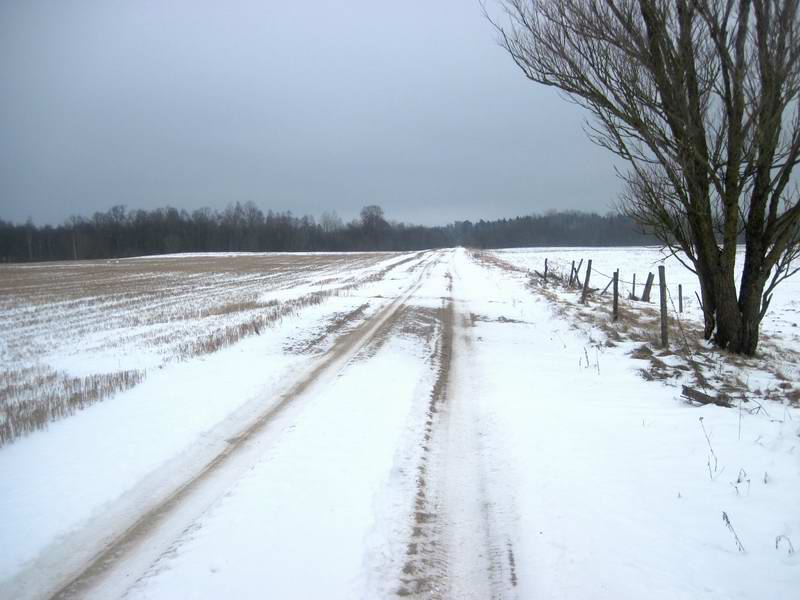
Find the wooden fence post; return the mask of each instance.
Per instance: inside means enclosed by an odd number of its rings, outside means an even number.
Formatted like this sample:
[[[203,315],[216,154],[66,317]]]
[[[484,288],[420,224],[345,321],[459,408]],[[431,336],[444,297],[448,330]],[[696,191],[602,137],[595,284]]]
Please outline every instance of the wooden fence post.
[[[642,302],[650,302],[650,297],[654,276],[652,273],[648,273],[647,279],[645,285],[642,297]]]
[[[634,272],[633,277],[632,287],[631,296],[630,300],[635,300],[636,298],[636,293],[635,295],[636,289],[636,275]]]
[[[575,262],[573,259],[572,262],[569,280],[568,287],[572,287],[575,268]]]
[[[613,275],[613,318],[615,321],[619,319],[618,300],[618,288],[619,272],[618,268]]]
[[[661,344],[662,348],[668,348],[667,308],[667,291],[665,277],[665,267],[661,264],[658,268],[659,275],[660,295],[661,328]]]
[[[585,303],[587,296],[589,288],[589,284],[592,266],[592,259],[588,259],[587,264],[587,268],[585,278],[583,283],[583,287],[581,299],[581,303]]]
[[[544,282],[545,286],[547,284],[548,268],[548,260],[549,259],[545,258],[544,271]]]
[[[580,259],[575,271],[575,280],[574,282],[579,286],[577,287],[582,287],[582,284],[579,275],[580,270],[583,263],[583,259]]]
[[[682,288],[682,284],[679,284],[678,287],[679,313],[683,313],[683,309]]]

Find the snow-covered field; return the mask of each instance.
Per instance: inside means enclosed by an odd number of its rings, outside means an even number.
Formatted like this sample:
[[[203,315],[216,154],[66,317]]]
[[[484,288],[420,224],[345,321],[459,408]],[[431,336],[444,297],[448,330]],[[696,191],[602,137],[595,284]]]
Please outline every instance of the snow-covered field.
[[[4,367],[0,380],[5,418],[0,421],[0,445],[142,381],[150,373],[171,363],[209,354],[255,334],[307,306],[320,303],[329,296],[347,294],[363,282],[382,277],[383,271],[404,257],[378,254],[344,255],[191,255],[63,264],[6,266],[0,285],[0,309],[3,313],[5,329],[0,345],[0,355]]]
[[[388,598],[797,598],[800,578],[800,512],[800,408],[765,390],[785,382],[753,362],[743,366],[763,392],[743,407],[692,406],[680,400],[680,377],[646,381],[639,372],[648,362],[630,355],[642,342],[622,337],[609,343],[609,329],[576,316],[589,309],[606,319],[601,302],[577,309],[572,291],[543,292],[526,271],[592,257],[599,281],[618,267],[624,282],[635,272],[639,283],[659,258],[657,249],[557,249],[472,253],[462,249],[406,254],[174,256],[114,262],[4,267],[0,280],[2,405],[37,401],[46,385],[51,400],[85,377],[134,371],[138,377],[19,435],[12,435],[0,451],[0,598]],[[791,358],[798,350],[798,282],[790,280],[777,295],[765,326],[771,344]],[[691,275],[668,261],[668,284],[684,284],[686,329],[699,317]],[[791,385],[800,380],[796,359],[786,358],[780,369]]]

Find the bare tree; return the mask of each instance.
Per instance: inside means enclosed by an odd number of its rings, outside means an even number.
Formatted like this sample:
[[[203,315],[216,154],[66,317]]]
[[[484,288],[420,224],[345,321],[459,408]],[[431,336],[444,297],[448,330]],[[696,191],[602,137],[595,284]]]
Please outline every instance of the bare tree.
[[[592,140],[623,158],[631,168],[621,175],[627,186],[619,205],[623,211],[651,231],[698,275],[702,293],[706,338],[736,353],[755,354],[760,326],[777,284],[798,271],[800,249],[800,193],[792,172],[800,159],[800,17],[797,0],[498,0],[509,18],[503,22],[489,17],[499,34],[500,43],[531,81],[557,88],[593,115],[588,130]],[[737,244],[745,241],[740,288],[736,284]]]
[[[384,211],[380,206],[374,205],[363,206],[360,213],[361,224],[367,233],[376,235],[381,233],[389,226],[384,217]]]
[[[342,221],[335,210],[330,212],[323,212],[320,218],[320,225],[323,232],[330,234],[342,230],[344,226]]]

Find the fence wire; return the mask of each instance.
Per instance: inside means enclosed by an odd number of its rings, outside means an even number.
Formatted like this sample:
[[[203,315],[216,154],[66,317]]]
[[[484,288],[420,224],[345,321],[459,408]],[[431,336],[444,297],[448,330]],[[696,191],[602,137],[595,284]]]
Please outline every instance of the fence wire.
[[[613,275],[609,275],[597,269],[593,265],[592,270],[592,274],[598,274],[610,280],[613,279]],[[646,283],[643,281],[634,283],[633,281],[630,281],[619,278],[618,281],[621,284],[625,284],[630,286],[637,285],[643,285]],[[654,280],[651,286],[654,287],[660,287],[660,283],[659,283]],[[561,266],[561,265],[557,263],[557,266]],[[566,269],[566,266],[562,267],[562,268]],[[547,265],[550,265],[549,261]],[[584,275],[585,277],[585,270]]]
[[[637,282],[629,281],[618,277],[618,283],[630,286],[631,297],[635,291],[633,286],[638,285],[644,287],[646,284],[646,277],[644,280]],[[566,270],[568,265],[571,271],[572,267],[573,266],[564,264],[561,260],[557,259],[554,261],[548,260],[548,267],[551,271],[553,266]],[[597,274],[604,277],[609,280],[613,280],[613,276],[596,269],[593,264],[592,269],[592,274]],[[669,284],[666,284],[666,289],[676,315],[679,314],[675,308],[671,293],[669,289]],[[654,280],[651,284],[651,288],[661,288],[661,283]],[[690,297],[686,296],[684,302],[692,301]],[[580,276],[576,268],[575,275]]]

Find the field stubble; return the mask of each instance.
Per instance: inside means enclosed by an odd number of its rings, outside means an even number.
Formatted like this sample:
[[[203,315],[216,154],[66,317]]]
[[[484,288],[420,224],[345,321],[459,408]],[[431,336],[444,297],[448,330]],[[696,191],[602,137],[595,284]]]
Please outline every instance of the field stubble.
[[[382,279],[391,268],[413,259],[414,255],[382,265],[392,254],[360,254],[193,256],[3,266],[0,278],[0,311],[4,316],[4,329],[0,342],[0,446],[142,382],[150,369],[212,353],[230,346],[334,295],[346,294],[365,284]]]

